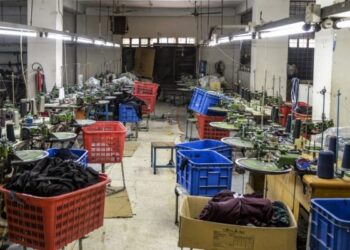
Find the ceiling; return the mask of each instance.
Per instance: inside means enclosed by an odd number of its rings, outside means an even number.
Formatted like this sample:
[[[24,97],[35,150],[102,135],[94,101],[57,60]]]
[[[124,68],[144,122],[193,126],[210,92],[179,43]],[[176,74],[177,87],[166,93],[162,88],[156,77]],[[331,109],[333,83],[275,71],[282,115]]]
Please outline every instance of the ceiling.
[[[147,8],[151,7],[158,8],[186,8],[195,6],[195,0],[136,0],[101,0],[102,7],[108,7],[117,6],[131,8]],[[223,1],[224,7],[234,7],[246,0],[209,0],[209,6],[212,8],[216,8],[221,7],[221,2]],[[91,7],[99,7],[100,3],[100,0],[79,0],[79,2],[82,6],[86,8]],[[203,7],[208,7],[208,0],[197,0],[197,6],[200,6],[202,4]]]

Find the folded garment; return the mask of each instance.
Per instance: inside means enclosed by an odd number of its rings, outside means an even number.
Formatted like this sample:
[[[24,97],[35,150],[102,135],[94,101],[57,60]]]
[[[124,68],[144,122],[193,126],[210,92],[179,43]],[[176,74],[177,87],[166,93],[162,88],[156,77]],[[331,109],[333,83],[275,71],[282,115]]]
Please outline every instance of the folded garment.
[[[25,193],[37,196],[48,197],[64,194],[70,192],[98,183],[99,179],[99,173],[90,167],[84,169],[80,164],[73,161],[62,160],[58,158],[46,158],[37,163],[32,170],[28,170],[13,176],[5,186],[6,189],[17,192]]]

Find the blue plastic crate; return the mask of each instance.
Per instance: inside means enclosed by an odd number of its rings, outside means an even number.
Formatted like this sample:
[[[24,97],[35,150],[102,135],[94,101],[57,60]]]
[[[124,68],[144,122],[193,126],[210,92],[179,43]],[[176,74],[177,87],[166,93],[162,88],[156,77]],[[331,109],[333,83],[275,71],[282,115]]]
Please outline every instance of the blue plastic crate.
[[[230,160],[232,160],[232,147],[229,145],[218,140],[206,139],[202,140],[198,140],[179,144],[176,145],[176,150],[212,150],[217,152],[228,158]]]
[[[222,113],[212,112],[208,110],[209,107],[218,105],[222,96],[214,92],[205,90],[200,88],[195,88],[195,89],[192,96],[191,101],[189,105],[189,109],[195,112],[205,115],[223,115]]]
[[[140,121],[141,119],[138,117],[135,109],[134,106],[127,104],[120,104],[119,107],[119,121],[121,122],[125,122],[136,123]]]
[[[190,195],[212,196],[225,189],[231,189],[232,177],[232,170],[233,162],[215,151],[209,150],[179,150],[177,153],[179,163],[177,171],[178,178],[178,183],[182,185],[187,190]]]
[[[80,157],[75,161],[81,163],[84,168],[86,168],[88,165],[88,152],[87,150],[79,149],[70,149],[71,152]],[[57,154],[59,149],[55,148],[51,148],[47,150],[48,154],[48,157],[55,157]]]
[[[335,198],[337,199],[313,199],[311,203],[311,221],[310,244],[310,249],[313,250],[341,250],[350,249],[350,199]]]

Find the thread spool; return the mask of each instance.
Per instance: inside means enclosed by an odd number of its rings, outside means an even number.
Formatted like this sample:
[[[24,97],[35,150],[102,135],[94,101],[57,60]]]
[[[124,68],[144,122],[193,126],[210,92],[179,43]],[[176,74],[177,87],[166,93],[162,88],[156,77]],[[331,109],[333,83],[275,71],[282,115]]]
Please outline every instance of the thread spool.
[[[301,131],[301,125],[302,123],[300,119],[296,119],[295,122],[293,133],[293,137],[294,139],[298,139],[300,137]]]
[[[277,107],[276,106],[275,111],[273,118],[273,122],[278,123],[279,123],[279,108]]]
[[[334,163],[335,163],[337,159],[336,160],[337,144],[337,137],[335,136],[331,136],[329,139],[329,141],[328,150],[333,152],[334,154]]]
[[[332,151],[326,150],[324,151],[320,151],[318,159],[317,177],[318,176],[319,178],[328,179],[333,179],[334,177],[334,154]]]
[[[20,118],[20,115],[18,111],[16,110],[14,110],[13,115],[13,120],[15,128],[18,128],[19,126],[20,120],[19,122]]]
[[[251,97],[251,92],[249,89],[247,92],[247,101],[250,102],[252,98]]]
[[[344,151],[342,163],[342,168],[346,170],[350,170],[350,144],[346,144],[344,147]]]
[[[287,133],[291,133],[292,121],[292,116],[290,113],[287,117],[287,122],[285,132]]]
[[[15,138],[14,127],[13,123],[10,123],[6,124],[6,131],[7,139],[12,142],[15,142],[16,140]]]

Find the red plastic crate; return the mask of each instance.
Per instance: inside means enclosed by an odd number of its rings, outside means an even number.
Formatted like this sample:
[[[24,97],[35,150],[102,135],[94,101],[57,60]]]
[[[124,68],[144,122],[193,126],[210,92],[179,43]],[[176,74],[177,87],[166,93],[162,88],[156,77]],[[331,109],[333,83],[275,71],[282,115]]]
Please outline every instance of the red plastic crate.
[[[157,95],[157,93],[159,85],[155,83],[147,83],[143,82],[135,81],[134,88],[134,94],[149,95]]]
[[[198,134],[200,139],[212,139],[219,140],[225,137],[229,137],[230,132],[226,130],[217,129],[210,126],[211,121],[212,122],[217,122],[224,121],[226,117],[220,116],[209,116],[200,114],[196,114],[197,120]]]
[[[134,94],[134,96],[142,100],[146,103],[146,106],[142,106],[142,113],[145,114],[149,114],[153,112],[154,112],[155,108],[157,94],[153,95],[139,94]]]
[[[101,174],[99,183],[73,192],[53,197],[39,197],[21,193],[14,193],[0,186],[0,190],[4,195],[5,204],[7,213],[8,233],[10,241],[28,247],[40,250],[55,250],[60,249],[70,243],[83,237],[103,225],[106,184],[110,183],[106,175]]]
[[[84,147],[88,152],[88,163],[117,163],[122,161],[125,139],[126,129],[122,123],[114,121],[99,121],[87,127],[83,127],[83,135]]]

